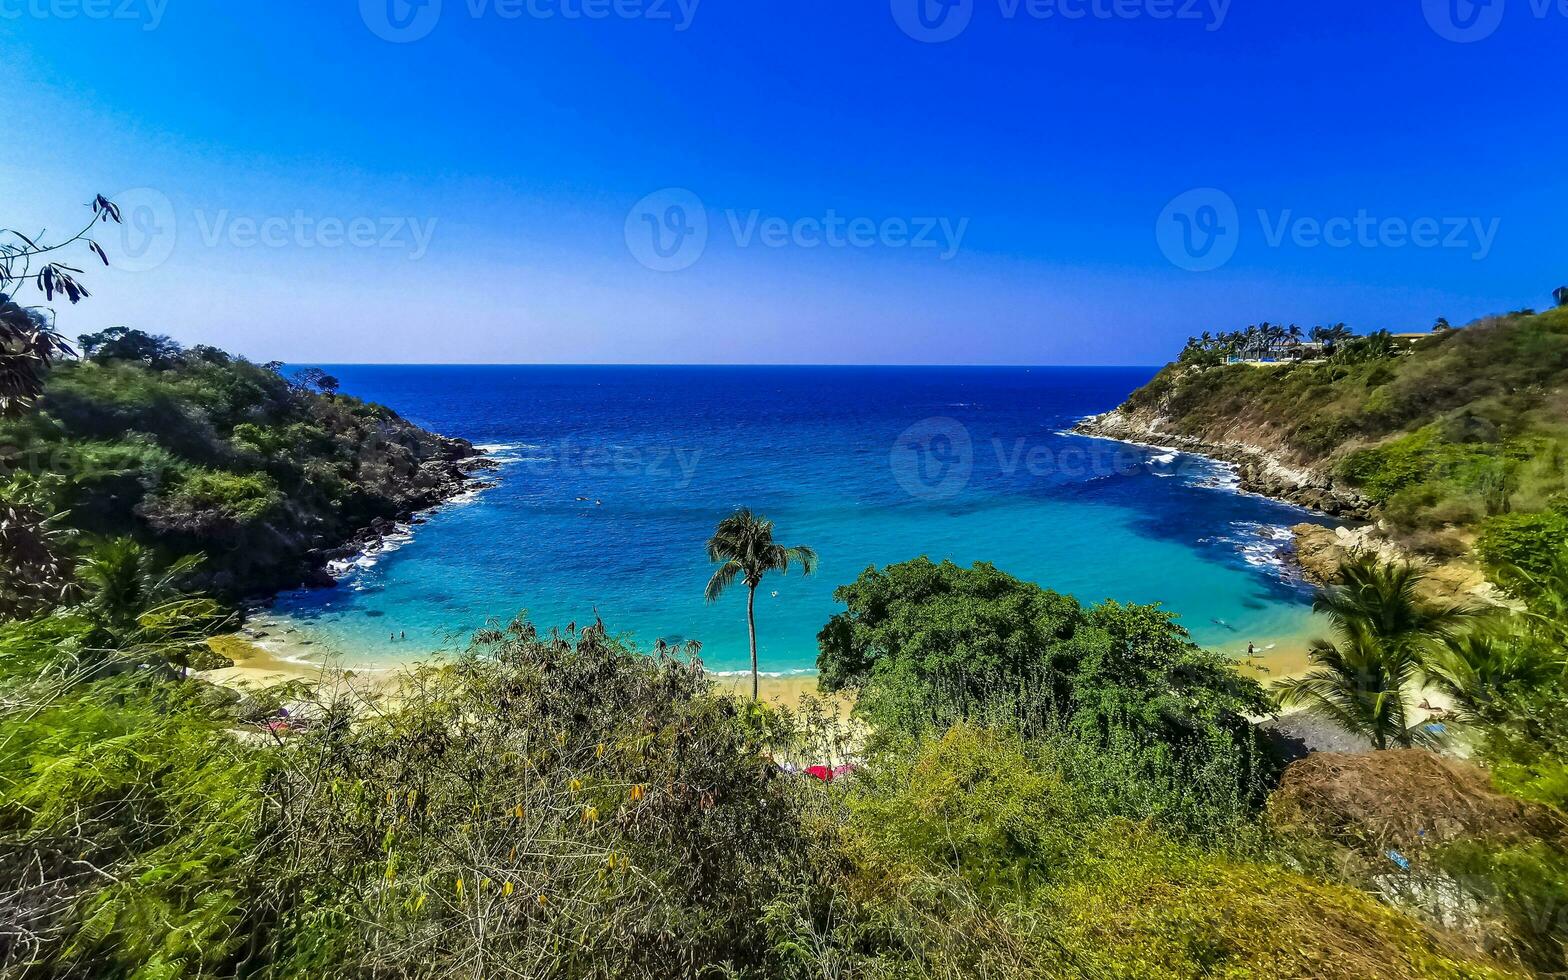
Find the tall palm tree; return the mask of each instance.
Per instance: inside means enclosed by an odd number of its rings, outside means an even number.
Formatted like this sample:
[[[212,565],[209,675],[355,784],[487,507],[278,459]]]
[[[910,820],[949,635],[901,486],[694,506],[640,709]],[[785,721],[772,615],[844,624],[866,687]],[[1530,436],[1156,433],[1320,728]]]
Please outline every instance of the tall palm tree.
[[[721,521],[706,546],[709,559],[719,565],[708,582],[705,594],[707,602],[713,603],[739,578],[748,588],[747,613],[753,683],[753,701],[759,697],[758,662],[754,608],[756,590],[766,573],[774,571],[785,573],[793,562],[799,564],[806,575],[814,574],[818,557],[812,548],[802,546],[788,547],[777,544],[773,538],[774,522],[751,512],[750,508],[742,508]]]
[[[1435,740],[1422,726],[1411,724],[1411,702],[1437,651],[1475,616],[1468,607],[1428,603],[1419,594],[1424,572],[1408,563],[1386,562],[1372,555],[1358,555],[1341,570],[1342,583],[1318,592],[1313,608],[1328,617],[1337,639],[1314,641],[1308,656],[1315,669],[1301,677],[1281,682],[1274,691],[1281,706],[1302,708],[1367,738],[1376,749],[1429,743]]]

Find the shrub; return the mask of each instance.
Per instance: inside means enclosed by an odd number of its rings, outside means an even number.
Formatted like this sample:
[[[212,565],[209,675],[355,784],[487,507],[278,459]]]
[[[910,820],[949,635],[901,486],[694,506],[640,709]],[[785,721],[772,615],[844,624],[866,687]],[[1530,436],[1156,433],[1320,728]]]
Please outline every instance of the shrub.
[[[1476,545],[1477,553],[1485,564],[1494,570],[1521,569],[1533,575],[1545,575],[1551,571],[1554,563],[1568,546],[1568,517],[1553,511],[1532,514],[1506,514],[1490,518],[1482,524]]]
[[[149,503],[146,516],[157,525],[176,525],[186,522],[203,525],[218,521],[236,524],[257,522],[265,519],[281,507],[284,499],[272,478],[264,474],[235,474],[221,471],[199,470],[188,475],[175,487]]]
[[[4,881],[5,937],[0,943],[0,970],[9,973],[27,963],[30,975],[114,975],[144,980],[231,972],[257,934],[264,885],[246,872],[258,855],[262,791],[271,756],[223,734],[224,721],[200,704],[200,686],[158,681],[136,674],[90,684],[57,697],[54,684],[7,690],[10,707],[0,717],[0,881]],[[0,649],[14,649],[19,637],[7,635]]]
[[[869,571],[834,594],[848,609],[834,616],[819,634],[820,685],[826,690],[855,689],[864,715],[885,728],[915,731],[978,718],[1017,725],[1028,735],[1067,725],[1086,735],[1105,735],[1113,726],[1172,742],[1235,725],[1242,715],[1268,710],[1260,686],[1237,675],[1227,660],[1197,648],[1169,614],[1155,607],[1113,603],[1084,610],[1075,600],[1012,577],[982,562],[969,569],[922,559]]]
[[[377,714],[350,724],[347,701],[324,702],[323,722],[301,737],[292,753],[277,828],[297,845],[270,872],[303,899],[286,921],[280,967],[285,975],[447,975],[490,972],[481,964],[501,963],[519,975],[577,977],[696,975],[717,962],[760,971],[770,956],[757,911],[798,876],[809,846],[791,796],[798,788],[765,755],[771,728],[766,714],[712,694],[700,667],[670,658],[654,659],[618,647],[596,626],[575,639],[541,638],[524,622],[480,635],[472,652],[454,664],[417,669]]]

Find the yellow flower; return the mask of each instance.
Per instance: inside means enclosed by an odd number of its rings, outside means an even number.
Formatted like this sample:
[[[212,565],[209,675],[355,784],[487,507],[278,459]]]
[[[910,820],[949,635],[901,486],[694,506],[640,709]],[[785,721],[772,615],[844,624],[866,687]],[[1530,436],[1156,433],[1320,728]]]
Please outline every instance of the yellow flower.
[[[573,793],[580,791],[583,787],[583,783],[578,778],[574,778],[569,781],[569,788]]]
[[[605,753],[606,747],[601,741],[596,748],[596,758],[602,759]]]
[[[585,824],[597,822],[599,818],[599,812],[596,807],[589,806],[585,808],[582,819]]]
[[[525,809],[522,803],[517,803],[514,810],[515,817],[520,820],[524,818],[525,814]]]
[[[504,896],[512,896],[514,888],[512,881],[505,881],[502,891]]]
[[[637,784],[632,787],[629,795],[632,802],[636,802],[640,801],[644,798],[645,792],[641,785]]]
[[[461,898],[464,894],[464,879],[460,875],[456,880],[455,887],[455,893]]]
[[[542,893],[537,896],[537,900],[538,904],[542,907],[547,905],[548,903],[547,897]]]
[[[479,886],[479,890],[482,892],[488,888],[491,880],[487,877],[481,879]]]
[[[426,901],[427,896],[422,891],[417,897],[413,906],[413,911],[416,913],[422,909]]]

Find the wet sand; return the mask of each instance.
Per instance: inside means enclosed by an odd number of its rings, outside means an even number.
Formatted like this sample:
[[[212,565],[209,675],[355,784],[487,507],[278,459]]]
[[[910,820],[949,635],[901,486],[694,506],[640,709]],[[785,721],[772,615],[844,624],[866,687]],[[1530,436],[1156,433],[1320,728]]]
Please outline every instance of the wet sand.
[[[346,673],[360,680],[393,680],[401,666],[393,664],[372,668],[354,668],[320,647],[269,632],[263,639],[237,634],[210,639],[209,646],[234,662],[233,666],[198,673],[203,680],[229,687],[264,687],[297,680],[316,682]],[[816,697],[832,705],[842,718],[847,716],[851,701],[844,696],[819,694],[815,674],[781,677],[760,677],[759,698],[769,703],[797,711],[806,697]],[[751,679],[749,675],[722,674],[712,676],[716,689],[742,697],[750,697]]]
[[[286,635],[269,632],[262,639],[239,634],[214,638],[208,643],[214,650],[234,661],[234,666],[199,673],[204,680],[235,688],[264,687],[297,680],[316,682],[346,674],[360,680],[392,682],[401,666],[393,664],[371,668],[344,667],[345,662],[324,649]],[[1255,640],[1259,653],[1249,660],[1237,653],[1237,669],[1267,685],[1305,673],[1310,667],[1307,654],[1311,636]],[[763,701],[798,711],[806,698],[816,698],[832,706],[839,719],[847,718],[853,702],[848,696],[819,693],[815,673],[778,677],[761,676],[758,691]],[[746,674],[713,675],[716,689],[743,698],[750,696],[751,678]]]

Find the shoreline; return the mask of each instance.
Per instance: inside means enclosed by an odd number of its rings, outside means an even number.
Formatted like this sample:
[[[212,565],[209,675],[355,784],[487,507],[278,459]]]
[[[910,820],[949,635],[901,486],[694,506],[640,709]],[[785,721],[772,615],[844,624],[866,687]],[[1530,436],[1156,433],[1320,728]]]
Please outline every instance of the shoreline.
[[[1188,453],[1230,466],[1238,478],[1239,490],[1300,507],[1322,515],[1349,521],[1370,522],[1373,509],[1372,503],[1361,495],[1337,486],[1331,478],[1287,464],[1265,449],[1245,443],[1217,443],[1161,430],[1157,420],[1137,417],[1118,409],[1081,419],[1070,430],[1076,434],[1139,446]]]
[[[267,685],[299,680],[316,681],[333,675],[393,677],[409,667],[440,658],[443,651],[433,650],[401,660],[363,663],[354,654],[319,646],[314,641],[268,631],[257,636],[249,626],[240,632],[209,639],[210,648],[233,661],[232,666],[197,672],[201,678],[224,686]],[[1229,653],[1216,646],[1203,647],[1228,657],[1239,672],[1269,686],[1274,682],[1299,675],[1309,669],[1307,654],[1315,632],[1256,638],[1257,651],[1252,657]],[[783,673],[762,673],[758,680],[760,699],[794,709],[808,696],[849,706],[843,696],[818,692],[816,670]],[[750,671],[707,671],[716,689],[739,696],[750,695]],[[264,624],[277,629],[277,620]]]
[[[207,645],[233,662],[231,666],[192,673],[195,677],[233,690],[256,689],[294,681],[318,682],[333,677],[377,678],[381,684],[393,680],[407,668],[439,658],[440,650],[407,659],[371,666],[359,665],[340,652],[315,648],[315,644],[269,633],[259,638],[242,632],[210,638]],[[841,720],[846,719],[852,703],[846,696],[818,692],[816,671],[775,676],[759,676],[759,698],[779,706],[797,710],[805,698],[814,697],[833,707]],[[708,676],[716,690],[741,697],[750,696],[750,672],[709,672]]]
[[[1345,559],[1364,552],[1388,561],[1400,561],[1423,566],[1429,571],[1425,587],[1428,599],[1441,602],[1478,602],[1488,605],[1510,605],[1508,600],[1480,569],[1461,559],[1442,561],[1414,553],[1386,536],[1371,503],[1359,494],[1336,485],[1332,478],[1288,465],[1264,448],[1243,443],[1212,443],[1194,437],[1162,432],[1157,419],[1138,418],[1120,409],[1080,419],[1071,430],[1074,434],[1137,446],[1191,454],[1231,468],[1238,478],[1238,491],[1299,507],[1338,522],[1336,528],[1304,522],[1289,528],[1293,540],[1289,558],[1307,581],[1321,586],[1331,583]],[[1162,440],[1157,444],[1140,440]]]

